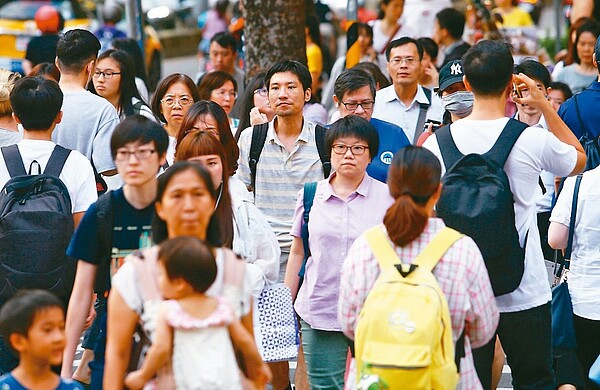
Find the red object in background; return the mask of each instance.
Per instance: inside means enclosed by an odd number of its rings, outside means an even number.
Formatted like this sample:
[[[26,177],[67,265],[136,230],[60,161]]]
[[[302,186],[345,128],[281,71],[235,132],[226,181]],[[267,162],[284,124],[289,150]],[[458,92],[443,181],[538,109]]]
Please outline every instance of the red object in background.
[[[60,16],[57,10],[53,7],[49,5],[43,5],[37,10],[35,14],[34,19],[38,28],[45,34],[55,34],[59,32],[60,22]]]

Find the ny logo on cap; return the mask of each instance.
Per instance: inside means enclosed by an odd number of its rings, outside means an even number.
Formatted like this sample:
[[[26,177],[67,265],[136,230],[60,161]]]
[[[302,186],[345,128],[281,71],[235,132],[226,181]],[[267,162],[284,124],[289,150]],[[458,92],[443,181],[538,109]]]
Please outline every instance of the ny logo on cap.
[[[451,75],[462,75],[463,73],[461,68],[461,64],[457,63],[453,64],[452,64],[450,68]]]

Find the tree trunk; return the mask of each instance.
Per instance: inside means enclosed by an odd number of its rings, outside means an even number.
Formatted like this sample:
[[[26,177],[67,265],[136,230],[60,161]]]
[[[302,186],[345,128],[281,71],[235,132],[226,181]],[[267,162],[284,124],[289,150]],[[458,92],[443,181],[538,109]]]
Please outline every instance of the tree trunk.
[[[268,70],[270,66],[279,61],[289,59],[297,60],[306,65],[306,45],[304,29],[305,21],[305,5],[303,1],[295,0],[244,0],[244,7],[243,14],[245,22],[244,28],[245,44],[245,57],[246,79],[248,80],[259,72]]]

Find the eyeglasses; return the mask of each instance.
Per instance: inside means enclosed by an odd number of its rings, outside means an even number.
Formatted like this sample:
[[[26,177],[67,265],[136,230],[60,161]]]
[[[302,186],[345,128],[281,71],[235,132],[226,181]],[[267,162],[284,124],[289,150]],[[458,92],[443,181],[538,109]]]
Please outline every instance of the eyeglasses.
[[[189,97],[185,96],[183,96],[178,99],[177,99],[173,97],[167,97],[159,101],[163,104],[168,107],[173,107],[177,102],[181,107],[186,107],[190,105],[195,101]]]
[[[400,65],[403,63],[410,66],[415,64],[420,61],[416,58],[412,57],[395,57],[389,60],[390,63],[395,66]]]
[[[145,160],[149,158],[152,154],[156,152],[156,150],[148,149],[137,149],[132,151],[130,150],[118,150],[116,154],[115,160],[120,161],[129,161],[131,155],[135,155],[136,159],[142,161],[140,160]]]
[[[109,79],[113,77],[115,75],[120,75],[121,73],[122,72],[103,71],[96,70],[93,75],[93,77],[98,78],[102,75],[103,76],[107,79]]]
[[[332,148],[333,152],[339,155],[344,155],[349,150],[350,150],[352,154],[357,156],[362,155],[363,155],[368,148],[368,146],[360,145],[354,145],[350,146],[339,144],[334,144],[336,145],[332,145]]]
[[[346,108],[346,109],[350,111],[354,111],[359,107],[357,106],[361,106],[363,110],[369,110],[373,108],[374,102],[375,101],[369,101],[365,102],[358,103],[350,102],[341,102]]]
[[[268,93],[268,91],[266,87],[262,87],[262,88],[257,89],[253,91],[253,94],[258,94],[263,97],[267,97]]]
[[[230,97],[233,99],[235,99],[237,97],[237,93],[234,91],[216,90],[213,91],[213,92],[217,97],[222,98],[226,97]]]

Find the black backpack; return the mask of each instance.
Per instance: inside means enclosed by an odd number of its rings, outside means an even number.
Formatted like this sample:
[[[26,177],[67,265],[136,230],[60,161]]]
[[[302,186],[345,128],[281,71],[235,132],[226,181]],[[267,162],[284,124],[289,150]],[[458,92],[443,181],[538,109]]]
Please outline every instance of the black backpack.
[[[56,294],[66,304],[72,290],[75,274],[76,262],[66,256],[66,250],[74,230],[71,200],[67,189],[62,181],[58,178],[71,151],[56,144],[43,174],[31,175],[31,170],[27,173],[20,153],[16,145],[0,148],[11,178],[0,192],[0,303],[3,303],[18,291],[24,289],[44,289]],[[35,160],[31,165],[38,164]]]
[[[518,233],[515,224],[514,199],[507,176],[503,167],[515,143],[527,125],[514,119],[510,119],[490,151],[482,155],[476,154],[463,155],[458,149],[450,132],[450,126],[446,126],[436,131],[436,136],[446,170],[442,180],[443,186],[441,195],[436,207],[437,215],[443,219],[446,225],[473,238],[483,256],[495,296],[499,296],[514,291],[520,284],[524,270],[525,249],[520,246]]]
[[[251,182],[249,188],[250,191],[254,191],[256,178],[257,165],[267,137],[268,127],[268,123],[253,126],[251,144],[249,154],[249,166],[251,173]],[[326,129],[319,125],[315,125],[315,140],[319,156],[323,166],[324,178],[328,178],[331,171],[330,155],[325,146],[325,135]]]

